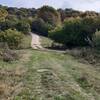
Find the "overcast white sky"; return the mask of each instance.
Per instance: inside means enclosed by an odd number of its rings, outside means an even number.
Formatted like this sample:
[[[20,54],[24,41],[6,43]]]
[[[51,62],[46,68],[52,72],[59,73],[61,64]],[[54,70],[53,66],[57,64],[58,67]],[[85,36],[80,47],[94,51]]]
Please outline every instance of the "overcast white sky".
[[[100,0],[0,0],[0,4],[9,6],[22,7],[33,8],[31,7],[36,8],[38,8],[44,5],[48,5],[52,6],[56,8],[71,8],[79,10],[83,10],[83,11],[87,10],[91,10],[98,11],[100,12]]]

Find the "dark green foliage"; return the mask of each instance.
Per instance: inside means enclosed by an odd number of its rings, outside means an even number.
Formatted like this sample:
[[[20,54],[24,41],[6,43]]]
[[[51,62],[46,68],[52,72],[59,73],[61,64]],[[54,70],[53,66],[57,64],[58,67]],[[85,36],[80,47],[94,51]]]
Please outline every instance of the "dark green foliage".
[[[48,34],[48,30],[50,29],[50,25],[45,23],[44,20],[40,19],[42,18],[38,18],[34,20],[32,24],[32,31],[35,32],[39,33],[41,35],[47,36]]]
[[[81,33],[80,32],[81,28],[80,24],[80,20],[76,19],[78,20],[68,20],[65,22],[63,27],[59,28],[59,27],[54,30],[55,31],[50,31],[50,32],[49,36],[54,40],[57,42],[63,43],[64,44],[68,46],[76,45],[80,44],[80,41],[81,43],[80,39],[82,38],[82,36],[80,37]],[[82,43],[81,44],[83,44],[83,40]]]
[[[78,46],[91,45],[92,47],[93,43],[93,40],[94,34],[97,28],[97,23],[95,19],[96,18],[83,18],[85,19],[77,18],[71,18],[73,19],[66,20],[64,23],[63,27],[59,28],[57,28],[53,31],[50,31],[50,32],[49,36],[54,40],[57,42],[63,43],[64,44],[68,46]]]
[[[17,23],[16,21],[10,20],[6,20],[5,22],[1,22],[0,25],[1,30],[3,31],[9,29],[9,28],[14,29]]]
[[[18,8],[20,9],[13,7],[8,7],[7,10],[10,15],[16,15],[17,18],[21,19],[29,17],[35,16],[37,11],[36,10],[35,8],[30,9],[24,8]]]
[[[9,30],[1,31],[0,34],[0,42],[2,42],[7,43],[10,48],[17,48],[21,42],[23,36],[22,33],[19,32],[15,30],[7,29]]]
[[[14,15],[8,15],[5,20],[6,21],[0,22],[0,29],[3,31],[9,29],[9,28],[14,29],[16,25],[19,21],[19,19]]]
[[[11,29],[18,29],[16,30],[20,31],[25,34],[31,31],[30,27],[30,23],[32,23],[30,19],[27,18],[26,20],[25,18],[22,20],[17,19],[19,18],[15,18],[17,17],[13,15],[9,15],[6,19],[5,21],[0,23],[0,28],[2,31],[6,30],[10,28]]]
[[[17,30],[23,32],[21,33],[27,34],[31,31],[30,24],[26,22],[20,21],[17,25],[16,23],[16,28]]]
[[[52,29],[60,23],[60,16],[58,12],[53,8],[48,6],[45,6],[41,7],[39,10],[38,8],[37,18],[33,21],[32,26],[32,30],[41,34],[42,35],[48,36],[46,35],[48,35],[48,31]]]
[[[98,13],[90,11],[84,12],[77,11],[72,9],[64,9],[66,10],[61,9],[57,10],[52,7],[48,6],[44,6],[38,9],[30,8],[32,9],[22,8],[10,7],[6,7],[0,6],[0,31],[4,31],[10,28],[11,29],[15,29],[25,34],[29,33],[31,30],[32,28],[32,31],[45,36],[48,36],[48,30],[50,32],[49,36],[54,40],[57,42],[63,43],[64,44],[68,46],[80,46],[89,45],[93,46],[94,34],[96,30],[96,29],[100,30],[100,18],[96,18],[100,15]],[[58,27],[59,26],[61,25],[61,19],[62,21],[62,27]],[[49,30],[54,30],[52,32]],[[55,30],[55,27],[57,27],[57,28]],[[67,17],[67,21],[66,19]]]

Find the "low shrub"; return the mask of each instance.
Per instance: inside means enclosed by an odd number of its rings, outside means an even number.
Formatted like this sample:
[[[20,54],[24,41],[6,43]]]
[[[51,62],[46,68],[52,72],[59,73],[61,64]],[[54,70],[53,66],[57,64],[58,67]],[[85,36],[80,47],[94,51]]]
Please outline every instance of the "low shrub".
[[[9,49],[8,45],[6,44],[5,44],[3,49],[0,50],[0,59],[1,59],[5,62],[9,62],[17,60],[19,57],[18,53],[13,50]]]
[[[7,43],[10,48],[18,48],[20,43],[21,43],[23,36],[23,34],[22,33],[17,31],[18,30],[7,29],[9,30],[1,31],[0,34],[0,42],[2,42]]]
[[[3,61],[8,62],[14,61],[18,59],[18,55],[15,51],[8,49],[10,50],[4,50],[2,53],[2,57]]]
[[[26,22],[22,21],[21,21],[17,24],[16,25],[16,29],[21,32],[25,34],[28,34],[31,30],[30,24]]]
[[[51,27],[49,24],[45,23],[43,19],[39,18],[36,18],[32,23],[32,31],[35,32],[36,32],[41,35],[46,36],[48,35],[48,31]]]
[[[62,43],[66,45],[67,46],[73,46],[71,47],[76,46],[84,46],[88,45],[92,46],[94,45],[93,42],[94,35],[96,31],[97,28],[99,29],[100,26],[98,27],[96,27],[98,23],[95,22],[97,21],[93,18],[83,18],[85,19],[77,18],[70,18],[72,19],[67,19],[64,23],[62,27],[58,27],[54,30],[49,32],[49,37],[55,41],[56,42]]]
[[[0,30],[4,31],[10,29],[14,29],[16,25],[19,21],[15,16],[9,16],[11,15],[7,16],[6,20],[2,22],[0,22]]]

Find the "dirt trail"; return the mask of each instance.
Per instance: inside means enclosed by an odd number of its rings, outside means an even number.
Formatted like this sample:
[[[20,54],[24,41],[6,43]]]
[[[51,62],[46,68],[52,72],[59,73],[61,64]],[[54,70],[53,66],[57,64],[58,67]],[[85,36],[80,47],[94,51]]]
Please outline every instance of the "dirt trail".
[[[40,39],[39,35],[38,35],[34,33],[30,32],[31,37],[32,35],[31,46],[32,48],[40,51],[49,52],[54,52],[61,53],[65,53],[65,49],[64,51],[56,50],[49,49],[42,47],[40,40]]]
[[[30,32],[31,37],[32,35],[31,47],[34,49],[43,49],[42,45],[41,47],[40,39],[39,35],[38,35],[34,33]]]

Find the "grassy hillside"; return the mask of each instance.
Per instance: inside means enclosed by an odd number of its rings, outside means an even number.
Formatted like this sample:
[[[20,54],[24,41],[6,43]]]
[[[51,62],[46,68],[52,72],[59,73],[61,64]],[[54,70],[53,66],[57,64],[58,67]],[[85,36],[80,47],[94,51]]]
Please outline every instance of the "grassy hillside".
[[[38,9],[17,8],[15,7],[4,7],[0,5],[0,100],[100,100],[100,31],[100,14],[95,12],[88,11],[84,12],[76,11],[72,9],[67,9],[63,10],[61,9],[57,10],[54,8],[48,6],[44,6]],[[36,35],[35,33],[41,34],[42,36]],[[50,39],[43,36],[47,36],[52,39]],[[41,37],[41,42],[40,40]]]
[[[0,96],[1,100],[48,100],[100,100],[100,75],[99,71],[95,70],[95,68],[91,65],[88,64],[88,65],[80,63],[80,62],[71,56],[70,55],[52,52],[35,51],[35,50],[28,49],[26,50],[22,50],[18,51],[21,55],[20,59],[11,63],[6,63],[2,61],[0,61]]]

